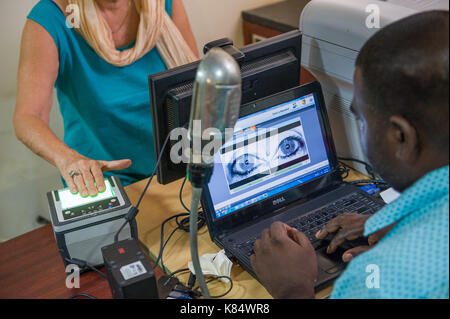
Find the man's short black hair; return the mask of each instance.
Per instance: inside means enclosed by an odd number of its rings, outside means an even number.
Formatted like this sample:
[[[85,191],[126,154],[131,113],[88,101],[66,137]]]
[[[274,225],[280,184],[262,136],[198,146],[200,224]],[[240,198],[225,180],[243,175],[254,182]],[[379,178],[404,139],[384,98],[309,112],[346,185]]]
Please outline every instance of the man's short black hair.
[[[394,115],[401,115],[417,127],[424,130],[433,142],[448,149],[449,137],[448,123],[449,119],[449,11],[428,11],[404,18],[385,27],[368,40],[361,50],[355,66],[361,71],[362,79],[362,87],[361,94],[363,101],[379,114],[389,116]]]

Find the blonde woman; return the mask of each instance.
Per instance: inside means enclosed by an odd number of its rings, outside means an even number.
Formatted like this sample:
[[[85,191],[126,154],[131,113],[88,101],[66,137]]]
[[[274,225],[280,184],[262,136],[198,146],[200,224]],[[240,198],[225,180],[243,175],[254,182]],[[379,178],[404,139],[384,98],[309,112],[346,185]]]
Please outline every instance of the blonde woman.
[[[18,76],[18,89],[14,123],[17,137],[35,153],[57,167],[73,194],[79,192],[83,196],[93,196],[104,189],[103,175],[117,174],[126,185],[149,176],[155,166],[155,157],[153,148],[152,125],[148,91],[148,75],[196,60],[198,56],[194,38],[181,0],[40,0],[30,12],[23,31]],[[52,99],[53,86],[55,87],[64,123],[64,141],[59,140],[48,125]]]

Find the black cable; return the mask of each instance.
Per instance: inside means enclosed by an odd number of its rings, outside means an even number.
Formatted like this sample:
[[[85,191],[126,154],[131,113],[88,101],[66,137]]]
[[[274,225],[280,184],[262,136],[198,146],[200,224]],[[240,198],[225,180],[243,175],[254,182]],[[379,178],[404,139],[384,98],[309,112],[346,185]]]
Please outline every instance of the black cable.
[[[124,222],[116,233],[114,237],[114,242],[116,242],[116,244],[119,240],[119,236],[124,227],[129,223],[128,219],[126,217],[125,220],[126,218],[125,222]]]
[[[353,185],[368,184],[384,185],[390,187],[389,183],[385,182],[387,181],[376,179],[368,179],[364,180],[360,180],[349,182],[348,183]]]
[[[75,299],[80,297],[84,297],[90,299],[97,299],[97,298],[91,295],[84,293],[79,293],[81,294],[76,294],[71,296],[71,297],[68,298],[71,299]]]
[[[350,170],[343,162],[339,162],[339,164],[337,168],[341,175],[343,180],[349,176]]]
[[[372,178],[373,179],[375,179],[375,174],[373,169],[371,165],[368,163],[362,160],[349,157],[338,157],[338,160],[341,161],[350,161],[362,164],[364,165],[366,170],[368,173]]]
[[[181,216],[187,216],[190,214],[188,213],[182,213],[170,217],[164,220],[161,225],[161,230],[160,249],[159,254],[157,258],[153,267],[155,269],[157,266],[161,257],[163,252],[164,242],[164,228],[165,224],[171,220]]]
[[[162,248],[161,253],[160,261],[162,269],[163,269],[164,271],[165,267],[163,259],[163,253],[165,248],[169,241],[175,233],[175,232],[179,230],[179,228],[175,228],[168,237]]]
[[[114,242],[118,242],[120,233],[126,225],[126,224],[130,222],[135,218],[139,211],[138,208],[145,194],[151,183],[154,176],[155,176],[161,161],[162,156],[165,150],[165,149],[170,137],[170,133],[166,138],[159,155],[153,172],[148,181],[142,193],[141,194],[136,206],[131,207],[129,211],[125,217],[125,221],[116,233],[114,237]]]
[[[186,232],[189,232],[189,218],[187,217],[179,221],[177,217],[176,222],[179,228]],[[186,211],[186,212],[190,213],[190,209],[186,206],[183,200],[182,195],[185,184],[187,180],[187,177],[185,177],[180,188],[179,195],[179,199],[180,203]],[[206,222],[203,211],[201,211],[197,214],[199,214],[198,225],[198,229],[201,229],[206,223]]]
[[[95,267],[91,265],[87,262],[83,260],[75,258],[69,259],[71,258],[65,258],[66,261],[71,264],[74,264],[80,267],[81,269],[88,268],[96,272],[97,273],[105,279],[107,279],[107,275],[102,272]]]
[[[161,149],[161,151],[159,155],[153,172],[149,180],[140,197],[136,206],[134,207],[138,208],[149,186],[150,185],[153,178],[156,174],[158,167],[159,167],[162,156],[164,153],[165,149],[170,137],[170,133],[166,138],[164,143]]]
[[[169,274],[168,277],[167,281],[162,285],[165,286],[166,286],[172,277],[177,274],[183,272],[190,271],[190,269],[188,268],[184,268],[180,269]]]
[[[233,283],[232,279],[228,276],[222,275],[224,276],[216,276],[213,278],[207,281],[206,280],[206,285],[207,284],[213,281],[224,278],[228,279],[230,283],[230,286],[228,290],[224,293],[220,295],[214,296],[210,296],[210,298],[221,298],[227,295],[231,291],[233,287]],[[197,287],[193,289],[193,291],[197,291],[200,287]]]
[[[187,177],[185,176],[181,186],[180,188],[179,197],[180,202],[183,207],[186,211],[190,213],[190,209],[184,204],[182,196],[183,189],[187,179]]]
[[[220,295],[215,296],[211,296],[211,298],[221,298],[225,296],[229,293],[230,293],[233,287],[233,283],[232,279],[228,276],[223,275],[225,276],[213,276],[215,277],[205,282],[209,283],[219,279],[225,278],[229,280],[230,286],[228,290],[224,293]],[[169,274],[168,277],[169,277],[164,285],[167,285],[168,281],[175,275],[179,273],[188,271],[191,269],[187,268],[182,268]],[[199,287],[193,288],[188,286],[182,285],[186,288],[196,296],[201,296],[201,293],[197,290],[199,290]],[[190,276],[193,276],[192,272]]]

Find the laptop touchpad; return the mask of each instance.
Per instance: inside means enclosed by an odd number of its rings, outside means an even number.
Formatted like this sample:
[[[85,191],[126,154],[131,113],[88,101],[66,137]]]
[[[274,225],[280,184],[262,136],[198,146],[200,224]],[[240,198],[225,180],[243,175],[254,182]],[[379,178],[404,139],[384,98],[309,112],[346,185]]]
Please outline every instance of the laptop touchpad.
[[[336,253],[329,255],[326,252],[326,247],[315,252],[317,253],[318,267],[321,269],[325,272],[331,274],[336,272],[344,268],[344,264],[342,260],[343,259],[337,258]]]

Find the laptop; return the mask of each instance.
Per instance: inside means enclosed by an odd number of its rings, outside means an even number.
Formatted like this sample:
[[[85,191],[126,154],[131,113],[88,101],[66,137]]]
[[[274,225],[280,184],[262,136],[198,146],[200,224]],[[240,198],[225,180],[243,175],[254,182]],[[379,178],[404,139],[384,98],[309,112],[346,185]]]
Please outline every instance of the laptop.
[[[318,276],[315,289],[320,289],[329,284],[344,270],[346,264],[342,260],[342,250],[362,244],[360,240],[350,243],[331,255],[326,254],[327,240],[320,241],[315,238],[316,232],[332,219],[345,212],[354,212],[362,214],[373,214],[384,205],[383,201],[368,194],[356,186],[344,182],[340,172],[321,87],[317,81],[303,86],[294,88],[242,106],[233,137],[223,145],[214,158],[214,169],[209,184],[204,187],[202,205],[211,239],[222,248],[246,270],[255,277],[249,258],[253,253],[253,244],[260,236],[262,231],[276,221],[281,221],[305,233],[316,250],[318,261]]]

